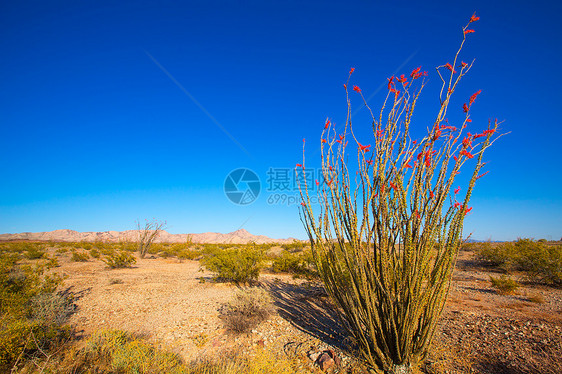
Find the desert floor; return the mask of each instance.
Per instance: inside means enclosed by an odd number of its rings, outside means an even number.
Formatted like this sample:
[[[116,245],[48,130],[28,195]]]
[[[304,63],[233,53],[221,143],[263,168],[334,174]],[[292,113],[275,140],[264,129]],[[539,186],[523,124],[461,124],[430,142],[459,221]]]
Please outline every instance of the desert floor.
[[[65,287],[76,296],[77,311],[70,320],[81,334],[88,334],[101,328],[119,329],[144,334],[156,344],[178,353],[186,360],[193,360],[230,349],[248,349],[254,346],[261,346],[290,355],[305,355],[331,347],[342,357],[344,365],[350,361],[345,353],[349,340],[340,325],[332,307],[320,284],[294,279],[289,275],[264,273],[260,277],[259,286],[269,291],[274,301],[275,311],[270,318],[246,335],[234,335],[226,331],[219,315],[220,307],[229,301],[236,289],[233,285],[214,282],[210,273],[202,270],[198,262],[159,258],[139,259],[133,268],[109,270],[102,261],[72,262],[63,256],[59,258],[60,266],[57,271],[66,275]],[[499,295],[491,288],[488,269],[480,267],[473,261],[471,252],[461,252],[453,278],[450,294],[435,337],[431,352],[423,367],[424,372],[527,373],[562,373],[562,290],[524,283],[516,295]],[[544,303],[530,302],[529,297],[541,295]]]

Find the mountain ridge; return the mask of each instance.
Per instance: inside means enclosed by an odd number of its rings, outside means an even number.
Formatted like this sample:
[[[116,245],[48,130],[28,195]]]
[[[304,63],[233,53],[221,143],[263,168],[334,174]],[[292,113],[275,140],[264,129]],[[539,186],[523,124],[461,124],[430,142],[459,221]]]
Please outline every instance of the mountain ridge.
[[[103,242],[138,241],[138,230],[113,231],[93,232],[83,232],[67,229],[59,229],[46,232],[29,232],[0,234],[0,241],[26,240],[41,241],[80,242],[80,241],[91,242],[101,241]],[[257,244],[276,243],[291,243],[297,239],[291,237],[286,239],[275,239],[262,235],[255,235],[250,233],[244,229],[240,229],[226,234],[215,232],[210,232],[186,234],[171,234],[166,231],[162,231],[154,242],[183,243],[189,241],[196,243],[223,244],[246,244],[252,242]]]

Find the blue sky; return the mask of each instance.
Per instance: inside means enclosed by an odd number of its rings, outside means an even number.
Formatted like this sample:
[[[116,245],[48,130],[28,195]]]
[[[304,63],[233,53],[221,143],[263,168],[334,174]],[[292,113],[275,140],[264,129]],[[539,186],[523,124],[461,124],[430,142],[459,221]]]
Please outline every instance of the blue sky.
[[[355,1],[177,1],[34,1],[2,2],[0,6],[0,108],[2,181],[0,185],[0,232],[47,231],[66,228],[82,231],[126,230],[134,228],[135,220],[154,217],[167,221],[170,233],[229,232],[242,227],[253,233],[277,237],[306,237],[295,205],[269,203],[276,192],[294,195],[294,191],[267,191],[268,168],[291,168],[301,160],[302,138],[307,138],[309,160],[319,159],[315,151],[326,116],[341,125],[345,118],[346,106],[343,88],[350,67],[356,67],[352,83],[360,86],[377,109],[387,91],[378,89],[391,74],[408,73],[418,65],[429,71],[428,84],[420,102],[417,121],[422,128],[436,110],[439,84],[434,68],[451,60],[461,38],[461,28],[475,11],[481,17],[462,55],[464,60],[476,59],[475,65],[458,90],[450,108],[459,107],[476,90],[483,89],[472,111],[473,126],[482,128],[490,117],[503,120],[502,131],[512,133],[502,138],[486,155],[490,173],[480,180],[472,199],[473,212],[466,219],[465,232],[477,239],[510,240],[519,237],[558,239],[562,236],[560,142],[562,130],[560,115],[561,4],[554,1],[477,1],[457,3],[443,2],[386,2],[363,0]],[[242,166],[254,170],[262,180],[261,194],[253,204],[241,206],[229,202],[222,189],[227,173]],[[354,126],[367,129],[371,126],[359,116]]]

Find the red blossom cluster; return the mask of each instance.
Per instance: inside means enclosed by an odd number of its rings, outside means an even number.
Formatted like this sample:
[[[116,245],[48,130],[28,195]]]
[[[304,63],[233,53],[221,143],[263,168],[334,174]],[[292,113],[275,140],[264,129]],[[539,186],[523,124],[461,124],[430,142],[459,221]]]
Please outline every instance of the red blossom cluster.
[[[362,145],[359,143],[358,142],[359,149],[363,152],[369,152],[371,145]]]
[[[417,79],[423,76],[427,76],[427,71],[421,72],[421,67],[417,67],[419,68],[414,69],[410,75],[411,78],[413,79]]]

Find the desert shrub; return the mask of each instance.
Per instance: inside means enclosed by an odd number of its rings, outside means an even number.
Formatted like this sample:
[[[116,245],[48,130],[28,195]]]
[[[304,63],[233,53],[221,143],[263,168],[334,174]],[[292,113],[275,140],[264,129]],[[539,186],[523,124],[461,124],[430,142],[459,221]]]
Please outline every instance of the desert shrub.
[[[91,254],[89,255],[93,258],[99,259],[101,255],[98,249],[96,248],[92,248],[89,253]]]
[[[515,242],[508,242],[495,246],[487,246],[480,249],[476,254],[477,258],[489,265],[497,267],[505,271],[510,271],[517,270],[526,272],[530,281],[542,283],[554,286],[562,286],[562,246],[550,245],[530,239],[519,239]]]
[[[280,255],[274,258],[272,262],[272,271],[276,273],[289,273],[299,277],[306,277],[308,278],[317,276],[317,271],[314,259],[310,250],[306,251],[293,253],[284,250]]]
[[[215,355],[205,355],[192,362],[186,364],[176,355],[155,347],[143,338],[123,331],[115,330],[101,330],[86,339],[82,348],[76,348],[68,349],[58,356],[51,358],[47,364],[41,363],[45,368],[44,372],[55,372],[59,374],[89,373],[104,374],[154,374],[158,373],[175,374],[282,374],[311,373],[317,371],[304,369],[301,360],[288,358],[282,354],[278,355],[261,348],[254,350],[244,351],[238,350],[225,352]]]
[[[521,239],[514,243],[516,256],[514,260],[517,270],[521,270],[526,272],[530,281],[547,284],[553,286],[562,286],[562,246],[548,245],[540,242],[536,242],[529,239]]]
[[[516,281],[510,278],[503,274],[497,278],[490,276],[490,280],[492,285],[496,289],[498,293],[503,295],[512,294],[520,287],[520,284]]]
[[[301,241],[295,240],[294,239],[292,243],[290,243],[282,244],[281,247],[286,250],[290,252],[293,252],[302,251],[308,243]]]
[[[507,269],[512,266],[512,260],[514,253],[514,248],[513,243],[502,243],[495,246],[489,242],[484,243],[480,243],[477,247],[474,248],[475,252],[475,257],[479,260],[487,265],[499,267]]]
[[[184,249],[176,252],[176,257],[181,260],[194,260],[200,257],[201,255],[202,254],[198,251],[189,249]]]
[[[128,252],[122,251],[113,251],[103,257],[102,261],[106,263],[110,268],[128,268],[132,267],[132,265],[136,263],[136,258]]]
[[[242,248],[232,248],[217,251],[209,255],[202,259],[202,264],[210,271],[216,273],[216,278],[221,280],[230,281],[236,283],[245,283],[257,280],[263,265],[264,251],[254,248],[244,247]]]
[[[92,249],[93,248],[93,244],[88,242],[82,242],[81,244],[80,242],[80,247],[84,249],[84,250],[88,250],[88,251]]]
[[[214,357],[207,357],[188,364],[188,373],[193,374],[291,374],[318,373],[319,371],[309,368],[305,368],[302,362],[295,358],[290,358],[285,355],[277,355],[266,349],[260,348],[249,354],[245,353],[235,352]]]
[[[87,262],[90,256],[89,255],[87,252],[78,252],[74,251],[72,252],[71,261],[76,262]]]
[[[255,287],[251,288],[237,290],[232,300],[222,307],[220,314],[227,330],[236,333],[247,333],[269,317],[271,310],[271,298],[265,290]]]
[[[31,312],[30,319],[37,321],[42,321],[53,324],[60,325],[64,324],[76,309],[76,304],[74,303],[74,299],[71,294],[64,292],[53,292],[51,293],[41,293],[34,296],[31,300]]]
[[[46,253],[41,246],[32,245],[30,244],[27,248],[24,255],[27,259],[31,260],[44,258],[46,255]]]
[[[132,242],[117,242],[119,243],[115,243],[114,246],[115,248],[124,251],[131,252],[135,252],[138,248],[138,243]]]
[[[68,247],[59,247],[61,248],[57,248],[55,252],[58,254],[63,254],[68,252],[69,251]]]
[[[22,361],[34,352],[40,349],[46,351],[70,335],[70,329],[62,326],[72,310],[72,301],[67,299],[66,295],[56,293],[56,288],[62,284],[62,277],[47,272],[51,268],[48,260],[34,265],[19,265],[16,257],[3,253],[0,257],[0,373],[9,370],[18,359]]]
[[[186,369],[179,357],[175,354],[158,349],[140,337],[120,330],[101,330],[96,332],[86,340],[82,349],[68,351],[57,365],[57,372],[62,373],[88,372],[95,373],[136,373],[141,374],[178,373],[187,373]]]
[[[168,246],[163,243],[152,243],[146,252],[148,254],[158,254],[162,252],[166,252],[170,254],[170,256],[173,255],[170,251]]]

